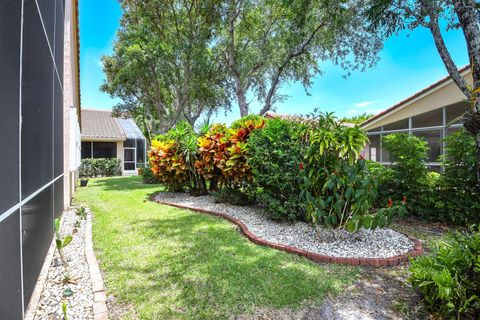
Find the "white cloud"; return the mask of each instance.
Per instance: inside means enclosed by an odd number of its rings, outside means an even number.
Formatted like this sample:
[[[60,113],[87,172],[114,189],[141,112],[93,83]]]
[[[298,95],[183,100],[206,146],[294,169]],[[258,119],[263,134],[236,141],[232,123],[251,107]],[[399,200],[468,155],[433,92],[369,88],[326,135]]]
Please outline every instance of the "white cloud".
[[[370,106],[378,103],[378,101],[363,101],[365,102],[354,103],[353,105],[358,108],[361,108]]]

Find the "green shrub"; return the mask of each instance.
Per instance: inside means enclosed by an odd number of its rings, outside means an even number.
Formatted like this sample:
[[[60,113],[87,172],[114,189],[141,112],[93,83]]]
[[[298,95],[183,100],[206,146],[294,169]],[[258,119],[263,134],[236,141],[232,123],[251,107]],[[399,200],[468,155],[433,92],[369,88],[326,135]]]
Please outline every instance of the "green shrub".
[[[450,234],[446,241],[439,247],[433,256],[423,256],[416,259],[418,260],[412,260],[410,270],[412,274],[409,280],[415,288],[420,291],[426,304],[433,310],[448,318],[467,319],[478,319],[480,316],[480,232],[473,230],[471,234],[460,234],[458,233]]]
[[[389,176],[379,178],[381,193],[377,199],[377,203],[384,203],[387,199],[400,200],[406,197],[407,201],[407,212],[418,217],[428,218],[433,209],[436,196],[428,181],[429,170],[426,164],[428,147],[426,141],[422,138],[410,134],[402,133],[395,133],[387,136],[383,138],[383,146],[389,153],[393,164],[390,167]]]
[[[357,127],[349,127],[345,126],[330,114],[321,114],[312,124],[308,134],[309,144],[306,154],[306,159],[303,170],[301,170],[301,194],[307,204],[307,218],[314,223],[319,223],[331,227],[345,227],[350,231],[355,231],[362,227],[368,228],[385,227],[390,223],[393,215],[403,211],[403,205],[400,201],[394,206],[391,200],[387,201],[388,208],[372,213],[371,209],[377,193],[377,185],[375,180],[367,169],[365,160],[359,158],[359,154],[368,139],[364,131]]]
[[[142,180],[144,184],[159,184],[160,182],[158,178],[154,175],[151,169],[151,167],[149,163],[146,164],[146,165],[141,171]]]
[[[255,203],[255,197],[254,193],[250,190],[243,190],[241,189],[224,187],[219,190],[212,193],[215,203],[226,203],[234,205],[241,206],[251,205]]]
[[[304,202],[300,197],[300,182],[299,178],[300,168],[300,164],[303,162],[307,146],[305,141],[302,136],[305,126],[295,122],[279,119],[272,119],[267,121],[265,128],[252,132],[248,143],[250,156],[247,163],[252,167],[254,185],[257,189],[257,195],[259,200],[265,205],[265,209],[273,219],[286,219],[290,220],[301,219],[305,219],[305,211],[306,207]]]
[[[79,171],[80,178],[81,177],[114,176],[121,175],[121,160],[116,158],[87,158],[81,160]]]
[[[449,136],[445,139],[446,145],[445,154],[442,158],[444,171],[438,183],[439,187],[439,196],[436,202],[436,208],[441,214],[442,219],[458,224],[466,225],[480,221],[480,189],[476,177],[476,151],[474,138],[463,129]]]

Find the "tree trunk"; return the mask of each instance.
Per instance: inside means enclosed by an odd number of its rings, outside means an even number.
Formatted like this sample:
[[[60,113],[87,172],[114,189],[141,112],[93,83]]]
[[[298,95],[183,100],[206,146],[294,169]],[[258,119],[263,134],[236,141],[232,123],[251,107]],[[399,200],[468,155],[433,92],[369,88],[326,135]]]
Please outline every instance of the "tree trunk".
[[[479,15],[476,6],[476,0],[464,0],[460,1],[453,1],[455,13],[456,13],[464,35],[467,44],[467,48],[470,60],[470,67],[472,71],[473,83],[473,89],[470,93],[469,97],[470,101],[470,107],[463,119],[465,128],[476,138],[476,161],[477,181],[480,186],[480,95],[480,34]]]
[[[477,178],[477,182],[480,188],[480,131],[476,136],[476,168]]]
[[[248,105],[245,94],[244,90],[243,90],[240,77],[236,74],[234,75],[235,85],[235,89],[237,100],[238,105],[240,110],[240,113],[241,117],[247,116],[249,114]]]

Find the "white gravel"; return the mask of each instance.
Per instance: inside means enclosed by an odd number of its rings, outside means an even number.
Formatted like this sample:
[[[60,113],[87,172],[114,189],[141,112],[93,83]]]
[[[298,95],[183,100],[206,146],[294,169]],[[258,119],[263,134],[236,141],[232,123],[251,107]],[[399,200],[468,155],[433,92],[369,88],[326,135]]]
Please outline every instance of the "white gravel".
[[[75,213],[74,209],[63,214],[61,232],[62,238],[69,234],[73,236],[73,241],[62,250],[69,265],[69,272],[71,277],[75,283],[71,284],[63,284],[64,274],[64,268],[57,250],[55,252],[34,318],[35,319],[63,319],[62,306],[62,302],[66,300],[67,308],[67,314],[69,319],[93,319],[93,294],[88,265],[85,256],[85,230],[86,220],[81,220]],[[71,296],[65,296],[64,293],[68,287],[73,293]],[[75,222],[80,220],[80,226],[75,228]]]
[[[262,210],[259,206],[237,206],[214,203],[212,196],[193,197],[186,193],[176,193],[162,192],[157,194],[155,198],[159,201],[178,204],[227,214],[242,221],[252,233],[261,238],[275,243],[292,246],[308,251],[330,256],[356,258],[385,258],[403,254],[413,249],[414,243],[404,235],[387,228],[378,228],[374,230],[361,229],[356,233],[352,233],[339,229],[314,228],[305,222],[290,223],[273,221]]]

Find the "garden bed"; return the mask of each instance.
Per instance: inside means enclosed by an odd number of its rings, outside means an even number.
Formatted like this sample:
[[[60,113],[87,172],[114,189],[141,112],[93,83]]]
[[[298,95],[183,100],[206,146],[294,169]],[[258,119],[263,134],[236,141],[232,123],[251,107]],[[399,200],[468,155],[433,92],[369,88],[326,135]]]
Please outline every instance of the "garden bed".
[[[380,266],[395,265],[407,260],[409,256],[416,256],[422,253],[421,243],[415,239],[387,228],[378,228],[374,230],[361,230],[356,233],[349,233],[344,230],[319,228],[315,229],[310,225],[304,222],[289,223],[273,221],[263,212],[261,207],[255,206],[237,206],[215,203],[213,198],[209,196],[193,197],[186,193],[179,193],[159,192],[153,199],[159,203],[181,207],[208,213],[223,217],[239,225],[246,236],[256,243],[305,256],[311,260],[320,261],[346,263],[357,265],[369,265]]]
[[[58,251],[53,242],[50,251],[54,250],[49,267],[42,272],[42,286],[37,305],[29,306],[34,309],[27,313],[27,319],[63,319],[63,305],[65,304],[65,310],[69,319],[107,319],[107,312],[105,304],[105,295],[103,283],[93,251],[91,235],[91,215],[87,208],[85,217],[78,216],[73,209],[63,213],[61,224],[60,235],[62,239],[68,235],[72,235],[72,241],[62,249],[63,255],[68,264],[68,269],[65,269]]]

